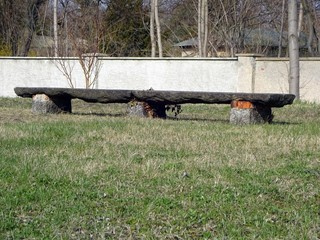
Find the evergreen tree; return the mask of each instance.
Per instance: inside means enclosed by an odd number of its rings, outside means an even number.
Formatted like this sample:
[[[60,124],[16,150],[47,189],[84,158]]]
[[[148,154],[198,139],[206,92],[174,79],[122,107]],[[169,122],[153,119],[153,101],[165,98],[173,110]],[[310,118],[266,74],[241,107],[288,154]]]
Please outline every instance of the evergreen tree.
[[[109,2],[105,15],[105,21],[104,26],[106,34],[103,48],[104,52],[112,56],[149,56],[150,49],[149,29],[148,25],[149,21],[148,16],[148,12],[143,3],[143,0],[114,0]]]

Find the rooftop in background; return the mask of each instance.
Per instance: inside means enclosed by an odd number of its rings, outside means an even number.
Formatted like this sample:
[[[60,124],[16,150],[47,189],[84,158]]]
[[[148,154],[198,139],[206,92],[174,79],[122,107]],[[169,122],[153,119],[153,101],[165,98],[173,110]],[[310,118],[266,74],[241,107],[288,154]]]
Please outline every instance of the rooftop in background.
[[[173,46],[177,47],[197,47],[198,45],[198,38],[193,38],[186,40],[178,43]]]
[[[254,46],[261,45],[259,46],[278,47],[279,45],[280,33],[272,29],[256,28],[258,29],[246,29],[244,32],[244,45],[247,46]],[[198,45],[198,38],[196,37],[174,44],[176,45],[173,46],[183,48],[197,47]],[[307,36],[303,33],[301,33],[299,41],[300,43],[300,48],[306,48],[307,44]],[[288,33],[287,32],[283,32],[282,37],[283,41],[282,42],[282,47],[286,47],[288,43],[287,38]]]
[[[274,47],[278,47],[279,45],[280,36],[280,32],[277,31],[272,29],[256,28],[258,29],[247,29],[245,30],[244,43],[245,46],[252,46],[257,45]],[[300,48],[305,48],[307,45],[307,36],[303,33],[301,33],[300,36],[299,40]],[[288,44],[288,32],[284,31],[282,34],[282,47],[286,47]]]

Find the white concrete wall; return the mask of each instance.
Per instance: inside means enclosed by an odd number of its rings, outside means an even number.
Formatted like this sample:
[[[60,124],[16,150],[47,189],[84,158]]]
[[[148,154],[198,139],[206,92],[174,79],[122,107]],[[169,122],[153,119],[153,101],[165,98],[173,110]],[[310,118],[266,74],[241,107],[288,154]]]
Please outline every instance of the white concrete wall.
[[[0,58],[0,96],[8,97],[12,97],[16,96],[13,90],[16,87],[69,87],[68,83],[66,79],[61,72],[57,68],[52,60],[44,58]],[[75,77],[76,79],[80,69],[75,68],[74,72]],[[70,60],[72,65],[78,62]]]
[[[288,93],[289,89],[288,74],[289,76],[289,59],[283,58],[278,59],[276,58],[256,58],[256,66],[253,92],[260,93],[266,92],[281,93]],[[320,58],[300,58],[300,99],[311,102],[316,102],[320,103]]]
[[[102,66],[95,88],[106,89],[121,89],[144,90],[152,88],[156,90],[197,91],[228,92],[280,93],[288,93],[288,79],[289,63],[287,58],[265,58],[247,54],[241,55],[236,58],[167,58],[163,59],[141,58],[101,58]],[[46,58],[10,58],[0,57],[0,97],[15,97],[14,87],[69,87],[68,82],[52,59]],[[301,100],[320,103],[320,58],[302,58],[300,64]],[[80,88],[85,87],[83,74],[77,59],[69,59],[65,61],[73,68],[72,76],[75,87]]]
[[[144,90],[152,88],[156,90],[197,91],[211,91],[232,92],[236,91],[238,75],[238,63],[236,58],[222,59],[197,59],[193,58],[165,59],[133,58],[101,58],[102,66],[97,83],[95,88],[106,89],[121,89]],[[53,60],[42,58],[0,58],[0,77],[1,81],[0,96],[11,97],[15,97],[14,87],[68,87],[68,81],[58,69],[59,64],[55,64]],[[82,88],[85,86],[82,72],[78,62],[74,59],[69,59],[70,66],[74,67],[72,74],[75,87]]]

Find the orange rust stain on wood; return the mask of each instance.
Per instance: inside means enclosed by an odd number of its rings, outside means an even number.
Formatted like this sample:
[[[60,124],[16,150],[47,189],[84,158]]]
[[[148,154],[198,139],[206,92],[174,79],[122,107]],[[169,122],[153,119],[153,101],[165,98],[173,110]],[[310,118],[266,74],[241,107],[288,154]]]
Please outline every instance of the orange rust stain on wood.
[[[245,109],[250,109],[254,108],[254,107],[253,103],[252,103],[248,101],[235,100],[231,102],[231,106],[232,108]]]

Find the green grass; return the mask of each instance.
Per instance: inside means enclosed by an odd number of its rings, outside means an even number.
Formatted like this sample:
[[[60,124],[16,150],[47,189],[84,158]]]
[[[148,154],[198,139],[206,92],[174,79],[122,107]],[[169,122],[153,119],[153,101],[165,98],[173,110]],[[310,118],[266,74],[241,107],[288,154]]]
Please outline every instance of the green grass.
[[[274,123],[269,125],[234,126],[228,123],[229,106],[211,105],[184,105],[178,120],[143,119],[126,117],[126,106],[118,104],[102,105],[84,103],[80,101],[73,102],[73,114],[49,115],[32,115],[30,99],[10,99],[0,98],[0,239],[320,239],[320,106],[315,104],[297,103],[274,111]]]

